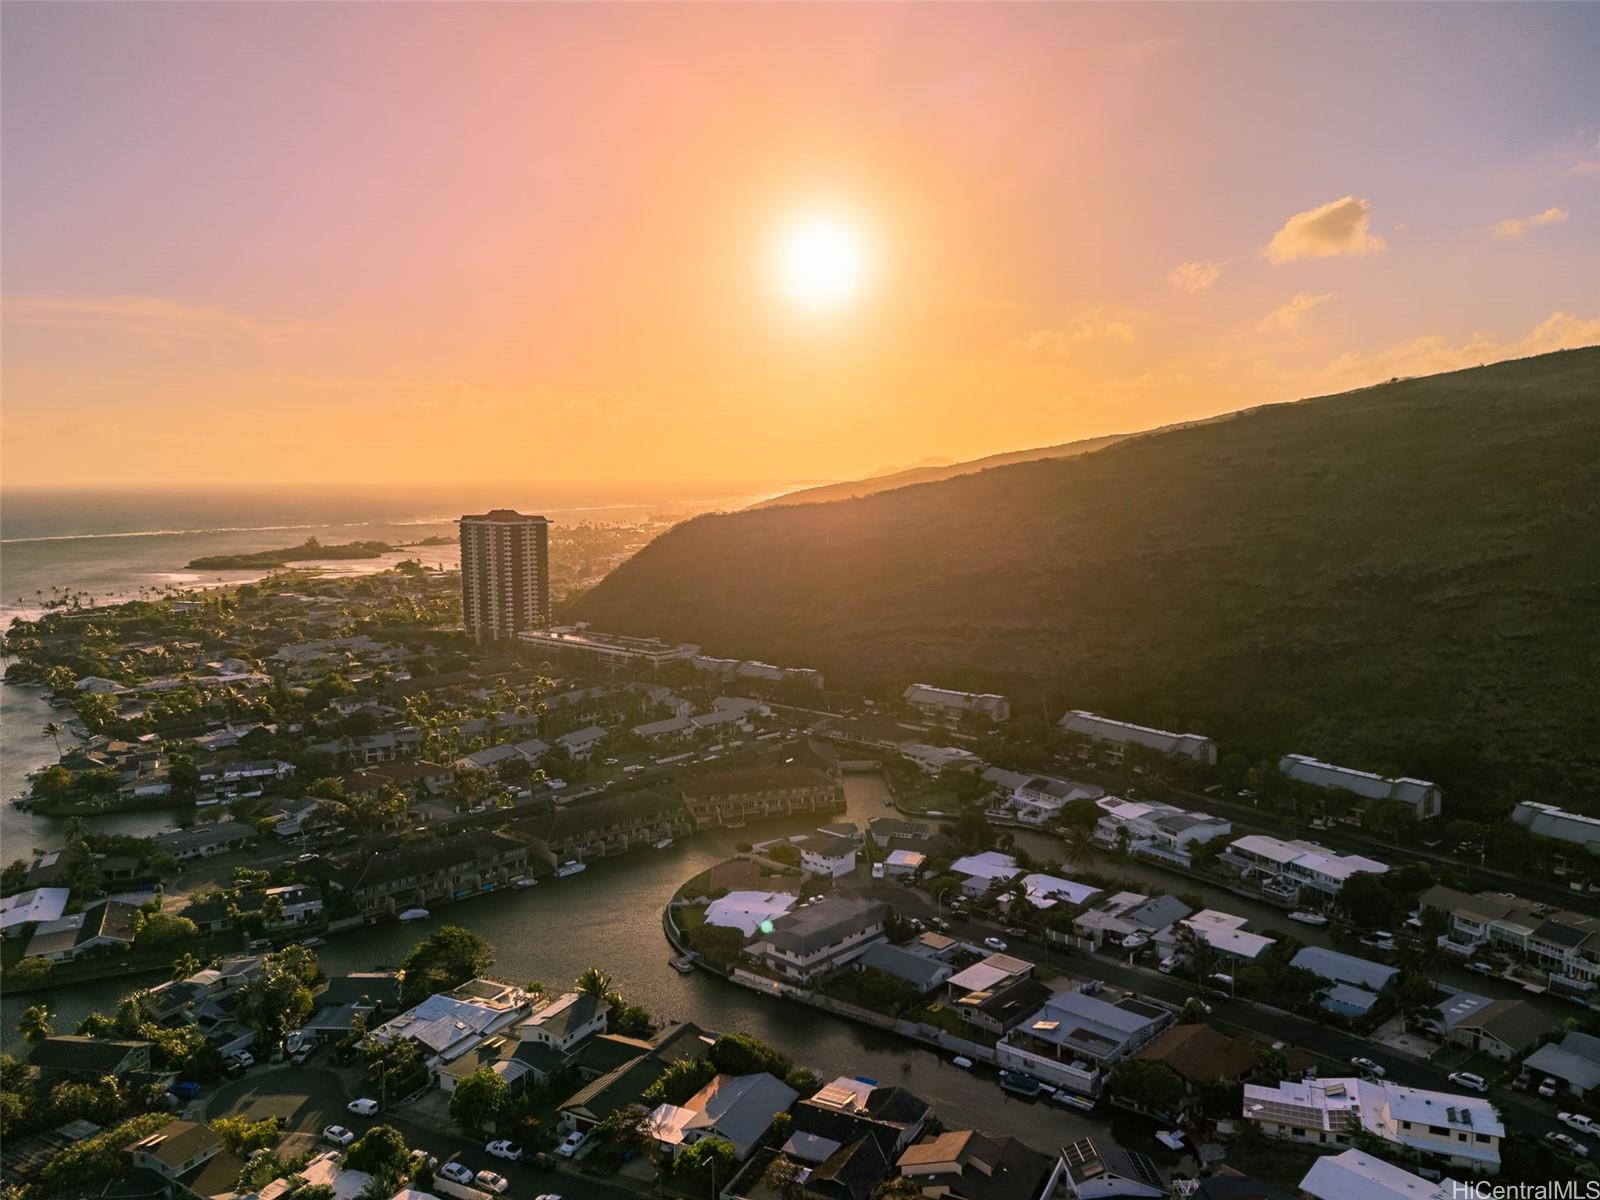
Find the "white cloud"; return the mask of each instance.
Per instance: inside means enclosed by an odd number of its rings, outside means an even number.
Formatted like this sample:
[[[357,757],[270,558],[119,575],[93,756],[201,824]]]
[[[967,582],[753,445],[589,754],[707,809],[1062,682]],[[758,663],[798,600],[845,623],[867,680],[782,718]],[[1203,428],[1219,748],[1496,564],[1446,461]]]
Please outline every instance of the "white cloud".
[[[1286,303],[1268,314],[1259,324],[1258,332],[1286,332],[1298,329],[1305,314],[1324,303],[1334,298],[1334,293],[1313,294],[1303,292],[1296,295]]]
[[[1284,263],[1300,259],[1376,253],[1386,249],[1385,241],[1370,231],[1370,204],[1367,200],[1346,196],[1313,209],[1294,215],[1275,234],[1263,253],[1272,263]]]
[[[1028,355],[1070,356],[1074,344],[1096,341],[1106,341],[1130,344],[1135,341],[1135,333],[1132,325],[1104,308],[1095,308],[1082,314],[1066,329],[1039,329],[1013,342],[1013,349]]]
[[[1168,275],[1168,282],[1174,287],[1192,294],[1205,290],[1213,285],[1221,274],[1222,263],[1210,261],[1189,261],[1181,264]]]
[[[1556,207],[1551,207],[1541,212],[1520,218],[1511,218],[1497,223],[1493,228],[1494,236],[1504,239],[1516,239],[1522,237],[1528,231],[1547,225],[1565,223],[1570,215],[1567,211]]]
[[[1600,161],[1579,158],[1574,164],[1571,170],[1573,174],[1591,174],[1600,173]]]
[[[161,298],[135,296],[100,298],[51,298],[29,297],[7,298],[4,303],[4,320],[9,323],[48,328],[85,329],[151,336],[167,336],[261,342],[274,341],[285,335],[306,332],[315,327],[298,323],[275,323],[220,309],[190,306]]]

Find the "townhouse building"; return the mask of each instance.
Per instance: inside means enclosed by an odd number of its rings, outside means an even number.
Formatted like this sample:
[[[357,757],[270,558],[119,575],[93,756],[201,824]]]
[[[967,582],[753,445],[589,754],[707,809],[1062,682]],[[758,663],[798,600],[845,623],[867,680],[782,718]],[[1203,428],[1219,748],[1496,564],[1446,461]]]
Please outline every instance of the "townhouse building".
[[[1137,746],[1169,757],[1186,759],[1214,767],[1217,761],[1217,747],[1211,739],[1197,734],[1182,734],[1107,718],[1084,710],[1070,710],[1059,719],[1058,728],[1065,734],[1088,741],[1104,756],[1114,762],[1120,762],[1130,746]]]
[[[493,890],[528,872],[530,847],[525,840],[500,832],[470,831],[422,844],[371,854],[364,863],[350,862],[341,871],[357,908],[365,915],[376,915],[434,901],[456,899]]]
[[[823,770],[794,764],[723,771],[686,779],[682,785],[683,797],[697,828],[711,828],[782,815],[844,811],[846,804],[842,782]]]
[[[1327,763],[1305,755],[1288,754],[1279,759],[1278,770],[1291,780],[1326,791],[1343,790],[1368,800],[1391,800],[1407,806],[1420,821],[1439,817],[1442,810],[1442,792],[1435,783],[1409,777],[1387,778],[1371,773]]]
[[[992,723],[999,723],[1010,719],[1011,711],[1009,700],[1004,696],[990,693],[980,694],[937,687],[929,684],[917,683],[907,687],[901,696],[905,704],[925,717],[955,722],[970,716]]]

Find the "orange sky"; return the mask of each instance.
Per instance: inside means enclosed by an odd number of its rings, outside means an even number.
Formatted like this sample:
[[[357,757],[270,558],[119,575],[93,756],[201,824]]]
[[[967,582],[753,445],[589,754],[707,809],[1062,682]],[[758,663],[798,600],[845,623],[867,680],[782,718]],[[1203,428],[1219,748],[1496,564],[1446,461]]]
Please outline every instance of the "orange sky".
[[[933,455],[960,458],[1139,427],[1599,339],[1600,11],[1588,6],[810,6],[6,4],[3,12],[4,474],[7,484],[437,479],[788,481],[851,476]],[[867,248],[868,282],[848,303],[814,312],[782,296],[771,275],[772,243],[789,220],[822,206],[845,217]]]

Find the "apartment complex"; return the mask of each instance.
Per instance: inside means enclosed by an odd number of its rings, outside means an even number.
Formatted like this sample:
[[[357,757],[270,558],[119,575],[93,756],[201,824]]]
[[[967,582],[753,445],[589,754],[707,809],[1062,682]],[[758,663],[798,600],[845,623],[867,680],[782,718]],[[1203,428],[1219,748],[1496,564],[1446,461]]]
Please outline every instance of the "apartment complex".
[[[1291,780],[1324,790],[1343,790],[1368,800],[1393,800],[1410,808],[1418,819],[1431,819],[1440,815],[1443,795],[1437,785],[1431,782],[1407,777],[1387,778],[1371,773],[1326,763],[1304,755],[1289,754],[1282,757],[1278,764],[1279,770]]]
[[[925,716],[956,721],[969,714],[997,723],[1010,718],[1010,706],[1007,698],[997,694],[979,694],[940,688],[929,684],[917,683],[906,688],[902,698],[908,706]]]
[[[1217,761],[1217,747],[1211,739],[1197,734],[1182,734],[1115,720],[1082,710],[1071,710],[1060,719],[1057,726],[1065,733],[1085,738],[1093,742],[1114,761],[1120,761],[1129,745],[1138,745],[1166,756],[1184,758],[1214,766]]]
[[[1449,930],[1440,943],[1444,950],[1469,955],[1484,946],[1510,953],[1533,963],[1550,974],[1551,982],[1587,992],[1600,983],[1600,919],[1576,912],[1560,910],[1509,894],[1487,892],[1474,895],[1437,885],[1421,895],[1419,908],[1445,914]]]
[[[1600,818],[1583,815],[1540,802],[1526,801],[1517,804],[1510,818],[1536,835],[1567,842],[1585,849],[1590,853],[1600,853]]]
[[[549,623],[548,522],[543,516],[524,515],[509,509],[496,509],[480,515],[463,515],[459,521],[464,629],[476,641],[511,641],[522,631],[543,628]]]

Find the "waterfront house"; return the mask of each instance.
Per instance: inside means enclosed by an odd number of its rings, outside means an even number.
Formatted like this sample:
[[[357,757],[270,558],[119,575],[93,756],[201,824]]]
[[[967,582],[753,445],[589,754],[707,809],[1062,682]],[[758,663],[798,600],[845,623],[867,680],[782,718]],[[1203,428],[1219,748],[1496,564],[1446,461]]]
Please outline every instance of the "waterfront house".
[[[1457,1167],[1495,1175],[1500,1167],[1500,1143],[1506,1133],[1496,1108],[1487,1098],[1415,1089],[1382,1080],[1350,1078],[1324,1078],[1267,1086],[1245,1084],[1242,1116],[1266,1136],[1327,1148],[1350,1146],[1359,1130],[1379,1138],[1403,1152],[1446,1167]]]
[[[1125,839],[1130,849],[1136,853],[1184,867],[1191,866],[1193,847],[1230,834],[1233,830],[1230,822],[1203,812],[1189,811],[1161,802],[1135,802],[1116,797],[1104,797],[1095,801],[1100,812],[1092,837],[1099,844],[1114,848]]]
[[[1110,1142],[1085,1136],[1063,1146],[1055,1175],[1044,1193],[1047,1197],[1056,1195],[1057,1182],[1064,1187],[1065,1193],[1080,1200],[1162,1200],[1167,1194],[1167,1187],[1159,1170],[1151,1159]]]
[[[56,962],[69,962],[97,951],[132,948],[140,917],[138,906],[110,899],[92,905],[81,912],[38,924],[25,949],[25,957],[41,957]]]
[[[1001,823],[1017,823],[1030,827],[1042,827],[1055,819],[1065,805],[1080,799],[1092,800],[1104,795],[1103,789],[1047,776],[1018,773],[994,766],[983,771],[982,778],[994,786],[989,801],[988,816]]]
[[[840,1076],[808,1098],[800,1100],[792,1110],[791,1138],[783,1147],[784,1153],[802,1162],[821,1164],[860,1139],[867,1139],[880,1149],[885,1168],[878,1178],[886,1174],[888,1164],[921,1135],[931,1111],[929,1104],[900,1086],[878,1084],[863,1079]]]
[[[1025,889],[1024,899],[1031,907],[1042,910],[1052,909],[1062,904],[1073,907],[1085,904],[1101,893],[1099,889],[1061,877],[1042,873],[1031,873],[1022,877],[1021,883]]]
[[[1010,1137],[993,1137],[973,1130],[948,1131],[906,1148],[895,1163],[897,1174],[916,1183],[926,1195],[944,1197],[950,1200],[1037,1200],[1043,1194],[1054,1167],[1053,1159]]]
[[[23,925],[57,920],[62,917],[70,897],[70,888],[37,887],[0,899],[0,930],[7,930]]]
[[[1247,932],[1243,927],[1247,922],[1247,918],[1207,908],[1184,918],[1155,937],[1157,945],[1168,951],[1182,948],[1180,931],[1186,929],[1199,937],[1220,958],[1233,963],[1244,963],[1256,960],[1276,941],[1272,938]]]
[[[1102,944],[1116,943],[1133,934],[1152,939],[1195,911],[1186,904],[1172,896],[1162,895],[1153,898],[1140,893],[1118,892],[1103,900],[1094,907],[1078,914],[1073,919],[1073,936],[1089,949],[1098,949]]]
[[[1298,951],[1291,961],[1291,966],[1309,971],[1330,985],[1322,995],[1319,1002],[1323,1008],[1338,1015],[1354,1018],[1366,1017],[1382,995],[1389,991],[1400,975],[1399,969],[1359,957],[1342,953],[1318,946],[1307,946]]]
[[[774,921],[790,910],[798,900],[798,896],[792,893],[745,890],[734,890],[710,902],[706,910],[704,924],[736,928],[747,937],[753,936],[764,923]]]
[[[1359,855],[1340,855],[1316,843],[1302,840],[1287,841],[1264,835],[1247,835],[1232,842],[1220,857],[1221,861],[1238,871],[1243,878],[1261,880],[1263,889],[1292,901],[1302,888],[1310,887],[1325,901],[1337,894],[1351,877],[1358,873],[1385,874],[1389,869],[1387,864]]]
[[[1442,793],[1435,783],[1408,777],[1387,778],[1371,773],[1334,765],[1301,754],[1286,754],[1279,760],[1278,769],[1290,780],[1326,791],[1346,791],[1367,800],[1387,800],[1406,805],[1420,821],[1440,816],[1442,808]]]
[[[605,1031],[612,1005],[606,1000],[588,993],[575,991],[563,994],[537,1010],[518,1027],[518,1036],[522,1042],[544,1044],[564,1054],[570,1051],[586,1038]]]
[[[408,1040],[414,1042],[432,1068],[458,1058],[492,1035],[504,1031],[528,1015],[531,999],[521,988],[493,980],[475,979],[452,990],[430,996],[412,1008],[379,1026],[373,1033],[381,1041]]]
[[[1027,977],[1015,979],[999,988],[969,991],[956,1001],[955,1012],[964,1023],[993,1036],[1002,1036],[1031,1016],[1052,994],[1049,987],[1037,979]]]
[[[857,844],[855,839],[814,834],[792,839],[790,843],[799,850],[802,868],[810,874],[832,878],[848,875],[855,870],[857,857]]]
[[[1184,1107],[1188,1108],[1200,1103],[1202,1089],[1219,1081],[1236,1082],[1253,1072],[1256,1062],[1256,1045],[1246,1038],[1230,1036],[1204,1024],[1176,1024],[1168,1027],[1133,1055],[1137,1060],[1156,1063],[1169,1070],[1181,1081],[1186,1099]]]
[[[151,1043],[143,1040],[114,1040],[75,1035],[53,1035],[31,1046],[27,1061],[47,1077],[61,1076],[94,1079],[109,1077],[120,1080],[131,1074],[149,1072],[151,1064]]]
[[[1175,1020],[1172,1009],[1130,994],[1111,999],[1079,989],[1052,994],[1031,1017],[1018,1024],[996,1047],[998,1064],[1032,1074],[1043,1080],[1084,1093],[1098,1093],[1106,1070],[1153,1040]]]
[[[936,776],[947,770],[975,772],[982,768],[983,762],[976,754],[961,747],[939,746],[917,742],[910,742],[899,747],[900,756],[929,776]]]
[[[926,842],[930,840],[933,834],[933,829],[928,823],[895,817],[876,817],[868,820],[868,834],[879,848],[887,848],[894,839],[902,839]]]
[[[1299,1184],[1300,1195],[1305,1200],[1453,1200],[1471,1194],[1469,1186],[1451,1179],[1427,1179],[1386,1161],[1354,1148],[1335,1155],[1325,1155],[1317,1158]]]
[[[1581,992],[1593,991],[1600,980],[1600,918],[1565,910],[1556,910],[1510,894],[1487,892],[1471,895],[1437,885],[1421,895],[1420,910],[1440,912],[1448,918],[1448,932],[1440,944],[1446,951],[1467,955],[1486,945],[1513,955],[1547,972],[1551,983]]]
[[[1187,759],[1206,765],[1215,766],[1217,761],[1217,747],[1212,740],[1197,734],[1180,734],[1145,726],[1118,721],[1081,710],[1071,710],[1058,720],[1058,726],[1064,733],[1091,742],[1111,761],[1120,762],[1129,746],[1135,745],[1168,757]]]
[[[244,848],[256,835],[254,826],[238,821],[225,820],[157,834],[151,839],[156,849],[180,862],[212,856]]]
[[[789,1111],[799,1094],[784,1082],[765,1072],[738,1076],[718,1074],[682,1105],[660,1104],[649,1114],[649,1128],[658,1146],[671,1154],[707,1138],[716,1137],[731,1143],[740,1162],[748,1158],[767,1133],[777,1115]]]
[[[698,828],[709,828],[769,817],[805,813],[844,811],[846,804],[841,782],[823,770],[795,764],[720,771],[685,779],[682,784],[683,797]]]
[[[853,964],[859,969],[874,969],[911,984],[919,994],[925,994],[937,988],[952,976],[954,972],[950,964],[938,958],[884,942],[877,942],[870,946]]]
[[[884,922],[889,912],[888,905],[875,901],[832,897],[789,912],[762,927],[746,952],[761,962],[772,974],[802,984],[809,984],[861,955],[871,943],[882,939]]]

